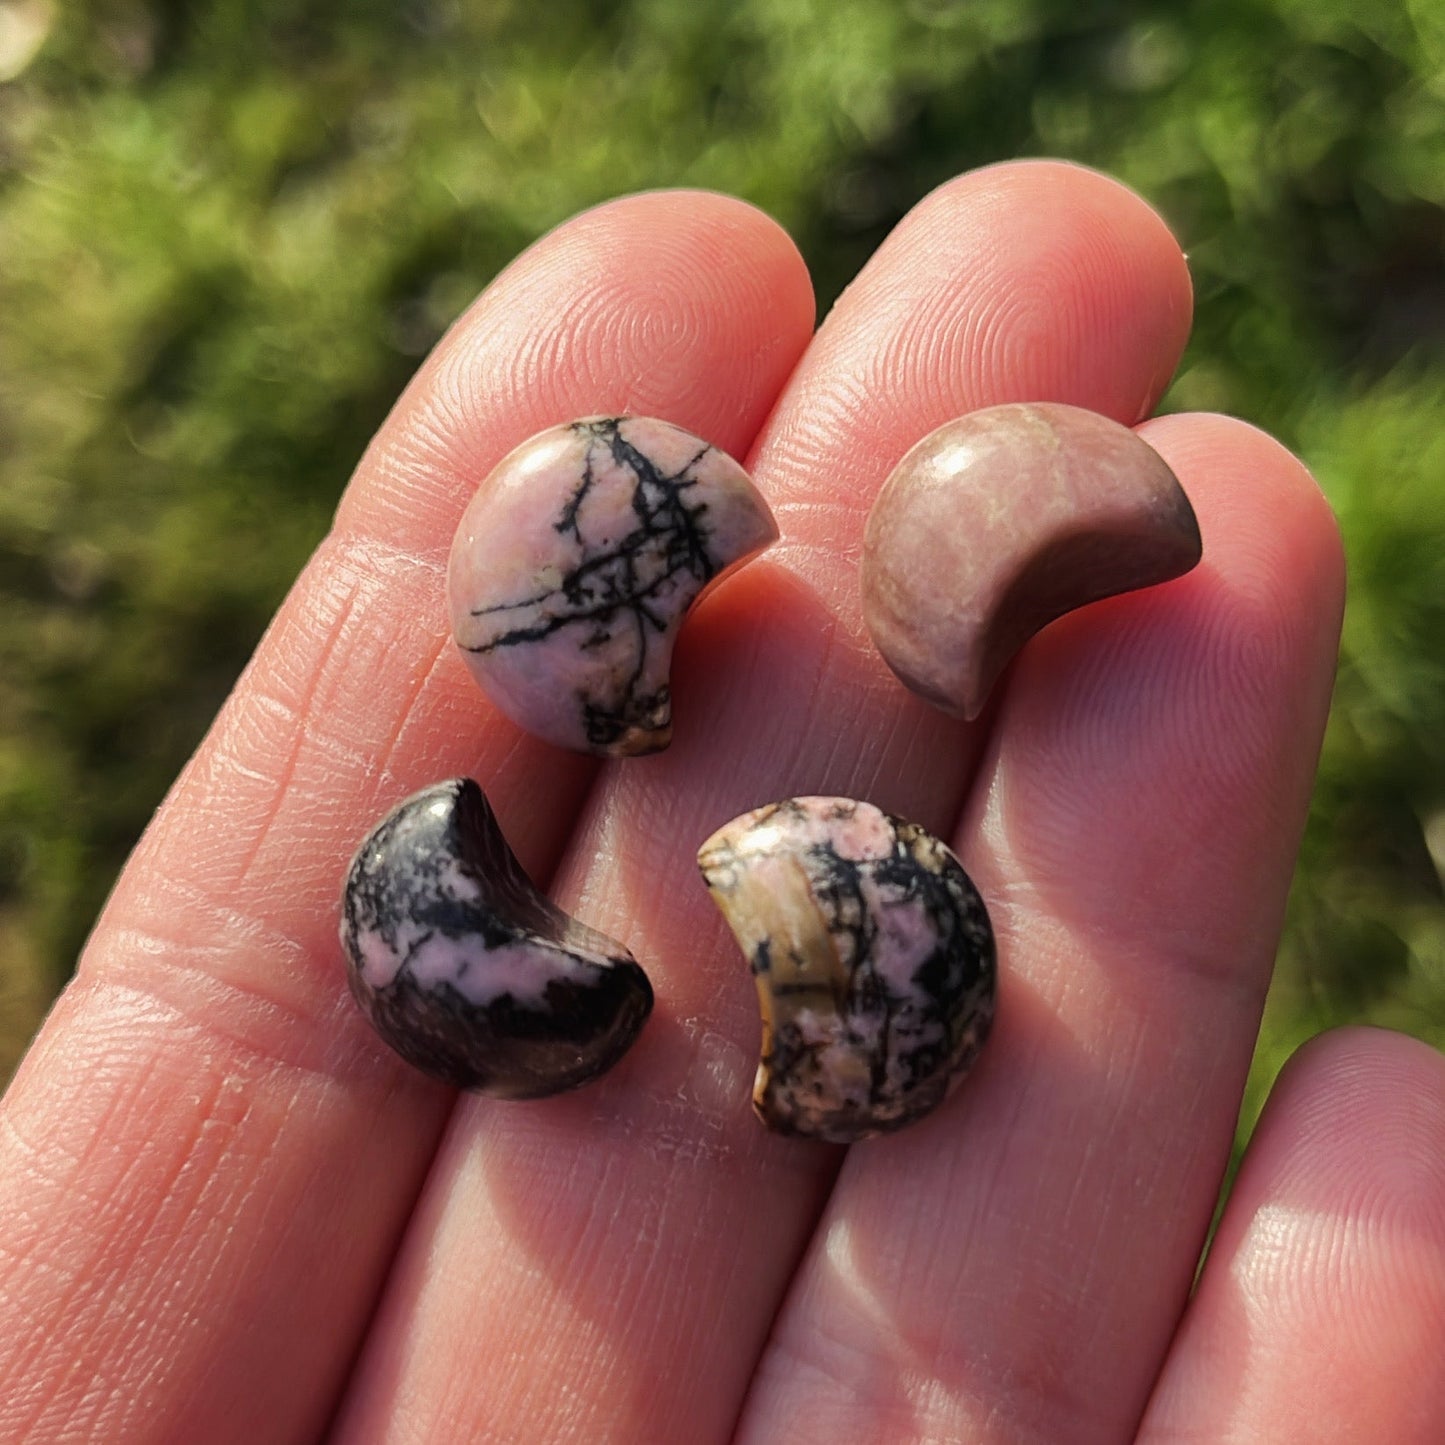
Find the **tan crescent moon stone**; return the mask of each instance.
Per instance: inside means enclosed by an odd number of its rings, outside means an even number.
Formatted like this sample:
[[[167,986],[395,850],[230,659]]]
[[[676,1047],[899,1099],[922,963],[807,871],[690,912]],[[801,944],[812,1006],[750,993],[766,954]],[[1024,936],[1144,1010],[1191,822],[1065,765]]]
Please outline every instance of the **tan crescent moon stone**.
[[[861,579],[864,617],[882,657],[905,684],[950,714],[976,718],[999,675],[1028,638],[1062,614],[1106,597],[1170,580],[1192,569],[1202,556],[1198,523],[1184,491],[1163,459],[1130,429],[1090,411],[1060,404],[1034,403],[990,407],[945,424],[909,450],[884,485],[867,522]]]

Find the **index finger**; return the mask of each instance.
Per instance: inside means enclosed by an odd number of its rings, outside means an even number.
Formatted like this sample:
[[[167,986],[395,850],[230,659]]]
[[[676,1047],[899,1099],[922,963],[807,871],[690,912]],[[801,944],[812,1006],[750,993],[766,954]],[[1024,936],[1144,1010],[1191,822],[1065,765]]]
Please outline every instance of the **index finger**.
[[[634,197],[583,215],[540,242],[494,283],[424,366],[360,464],[331,532],[301,577],[209,736],[173,790],[117,887],[80,967],[0,1108],[0,1296],[13,1323],[0,1346],[0,1438],[205,1439],[297,1439],[323,1422],[437,1138],[451,1096],[405,1069],[376,1043],[344,997],[334,937],[338,881],[362,831],[388,803],[438,776],[465,771],[483,780],[533,873],[547,873],[592,768],[528,741],[480,700],[446,635],[440,582],[454,522],[479,477],[512,446],[545,425],[604,410],[656,413],[742,455],[811,332],[814,305],[801,259],[779,227],[748,206],[719,196],[674,193]]]

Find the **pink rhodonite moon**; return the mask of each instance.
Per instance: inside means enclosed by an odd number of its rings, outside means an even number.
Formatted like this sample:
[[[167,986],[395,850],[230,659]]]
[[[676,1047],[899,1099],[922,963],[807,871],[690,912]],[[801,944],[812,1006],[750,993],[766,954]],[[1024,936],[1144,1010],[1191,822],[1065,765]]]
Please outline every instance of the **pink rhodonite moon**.
[[[671,737],[671,652],[687,612],[707,586],[776,540],[778,531],[768,507],[741,467],[726,454],[678,427],[649,417],[589,418],[547,430],[517,448],[485,479],[460,521],[448,567],[448,591],[453,632],[477,681],[499,709],[528,731],[562,747],[600,754],[637,755],[665,748]]]
[[[848,1143],[902,1127],[939,1105],[976,1057],[993,1019],[997,967],[994,937],[983,900],[951,851],[925,830],[858,800],[835,797],[800,797],[769,805],[733,819],[702,844],[697,859],[706,884],[750,962],[762,1015],[762,1046],[753,1104],[763,1123],[780,1132]]]
[[[1188,499],[1163,459],[1128,428],[1089,411],[1063,404],[1007,404],[975,412],[939,428],[907,453],[881,490],[867,523],[862,576],[864,617],[880,653],[904,683],[945,710],[971,719],[979,713],[998,675],[1031,635],[1068,611],[1115,594],[1164,582],[1192,569],[1201,556],[1200,533]]]

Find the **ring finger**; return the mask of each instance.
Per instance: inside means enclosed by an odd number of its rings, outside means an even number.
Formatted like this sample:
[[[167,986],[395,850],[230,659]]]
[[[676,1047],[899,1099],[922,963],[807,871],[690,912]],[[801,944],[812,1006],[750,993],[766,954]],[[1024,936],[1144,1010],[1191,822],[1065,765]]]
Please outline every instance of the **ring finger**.
[[[1342,597],[1339,537],[1319,491],[1297,461],[1259,433],[1222,417],[1170,416],[1143,428],[1195,501],[1205,559],[1187,578],[1073,614],[1026,647],[999,708],[995,740],[956,839],[960,854],[994,911],[1002,972],[998,1021],[986,1056],[956,1102],[913,1133],[853,1151],[775,1333],[747,1414],[743,1440],[834,1440],[844,1419],[855,1438],[1103,1442],[1130,1439],[1189,1288],[1224,1167],[1279,930],[1332,681]]]

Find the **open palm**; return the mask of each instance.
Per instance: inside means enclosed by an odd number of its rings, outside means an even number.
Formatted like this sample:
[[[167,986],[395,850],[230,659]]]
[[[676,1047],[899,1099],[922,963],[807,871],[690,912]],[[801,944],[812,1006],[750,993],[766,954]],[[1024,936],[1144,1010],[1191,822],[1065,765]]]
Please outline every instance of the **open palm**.
[[[1140,424],[1159,400],[1190,328],[1190,282],[1176,242],[1144,203],[1109,179],[1035,162],[973,173],[935,192],[894,232],[817,333],[805,266],[779,227],[738,201],[691,192],[627,198],[576,218],[517,259],[438,346],[362,460],[328,536],[136,853],[0,1115],[0,1439],[35,1442],[660,1442],[1428,1440],[1444,1418],[1445,1066],[1423,1045],[1363,1030],[1321,1039],[1288,1069],[1266,1113],[1191,1301],[1276,944],[1330,689],[1343,590],[1340,548],[1330,513],[1299,462],[1247,425],[1214,416],[1170,415],[1142,428],[1182,481],[1201,519],[1205,561],[1183,580],[1076,612],[1031,642],[980,725],[951,723],[903,691],[867,643],[856,588],[862,524],[887,471],[916,440],[952,416],[1004,400],[1061,400]],[[706,599],[678,648],[675,743],[658,758],[602,764],[546,748],[488,710],[446,632],[442,574],[453,527],[476,483],[516,442],[560,420],[622,411],[666,417],[746,460],[783,529],[779,546]],[[949,838],[988,901],[1000,943],[999,1019],[976,1072],[941,1110],[911,1130],[846,1150],[766,1135],[747,1107],[759,1023],[747,970],[695,873],[696,845],[734,813],[799,792],[863,797]],[[449,1095],[381,1047],[348,997],[336,934],[340,879],[360,835],[401,796],[460,772],[480,780],[523,862],[570,913],[628,944],[653,979],[658,1006],[637,1047],[595,1087],[521,1106]]]

